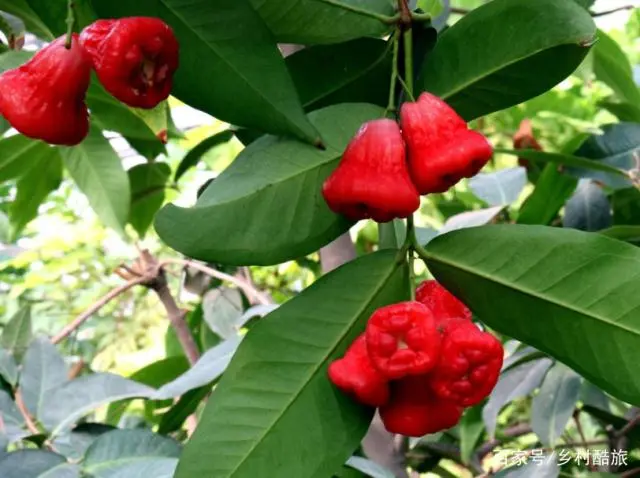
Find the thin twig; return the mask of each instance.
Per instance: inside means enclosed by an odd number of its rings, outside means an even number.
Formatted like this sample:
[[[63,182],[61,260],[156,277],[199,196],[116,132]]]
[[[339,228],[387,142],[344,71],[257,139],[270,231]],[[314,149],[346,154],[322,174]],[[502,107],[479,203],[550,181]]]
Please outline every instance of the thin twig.
[[[633,430],[636,426],[640,425],[640,412],[636,417],[629,421],[620,431],[616,433],[615,437],[620,438],[626,435]]]
[[[462,8],[451,7],[453,8],[450,9],[451,13],[463,15],[469,14],[471,10]]]
[[[526,424],[518,424],[505,430],[503,433],[504,438],[499,438],[493,439],[482,445],[477,452],[478,457],[481,459],[495,448],[503,444],[511,439],[518,438],[518,437],[532,433],[532,429],[530,425]]]
[[[273,303],[267,296],[256,288],[251,284],[244,280],[219,271],[197,262],[191,260],[179,259],[166,259],[160,262],[161,267],[168,264],[177,264],[186,267],[190,267],[220,280],[228,282],[235,285],[243,291],[252,303],[266,305]]]
[[[573,418],[575,422],[577,430],[581,440],[582,440],[582,443],[586,443],[587,441],[586,437],[584,433],[582,425],[580,421],[580,410],[576,410],[573,415]]]
[[[32,419],[24,403],[21,392],[18,388],[15,393],[15,399],[16,405],[18,409],[23,417],[26,425],[28,429],[33,435],[37,435],[41,434],[41,432],[36,425]]]
[[[109,302],[112,300],[135,286],[149,281],[149,277],[144,276],[133,279],[122,285],[112,290],[96,302],[64,328],[50,340],[54,344],[58,344],[86,322],[89,318]]]
[[[613,9],[607,11],[597,12],[592,12],[591,15],[593,17],[598,17],[607,15],[619,12],[620,11],[630,10],[636,8],[632,5],[627,5],[625,6],[624,6]]]

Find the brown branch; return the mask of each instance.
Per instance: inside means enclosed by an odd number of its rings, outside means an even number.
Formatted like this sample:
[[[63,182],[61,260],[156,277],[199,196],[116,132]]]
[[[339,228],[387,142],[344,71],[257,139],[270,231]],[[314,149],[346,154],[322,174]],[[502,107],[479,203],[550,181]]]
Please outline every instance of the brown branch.
[[[161,269],[158,277],[149,287],[156,292],[166,311],[171,324],[190,364],[194,365],[200,357],[199,349],[196,343],[185,319],[185,311],[179,308],[169,288],[164,274]]]
[[[139,285],[149,281],[149,277],[137,277],[120,286],[116,287],[92,305],[58,333],[50,340],[54,344],[58,344],[86,322],[90,317],[112,300],[137,285]]]
[[[235,285],[242,290],[253,304],[260,304],[267,305],[273,303],[264,293],[260,291],[247,281],[240,278],[229,275],[207,266],[191,260],[179,259],[165,259],[160,264],[161,267],[168,264],[177,264],[186,267],[190,267],[220,280],[228,282]]]
[[[18,389],[15,393],[15,401],[17,407],[24,419],[28,429],[33,435],[37,435],[41,434],[41,432],[36,425],[32,419],[24,403],[20,390]]]
[[[450,9],[451,13],[463,15],[469,14],[471,10],[462,8],[451,7],[453,8]]]
[[[615,438],[619,438],[623,437],[633,430],[636,426],[640,425],[640,413],[631,420],[619,431],[615,434]]]
[[[532,433],[532,429],[530,425],[526,424],[518,424],[505,430],[503,434],[504,438],[497,439],[493,439],[482,445],[477,452],[478,457],[481,459],[489,453],[495,448],[503,444],[511,439]]]
[[[613,9],[607,11],[597,12],[592,12],[590,16],[595,17],[605,16],[611,14],[616,13],[620,11],[630,10],[636,8],[632,5],[628,5],[624,6]]]

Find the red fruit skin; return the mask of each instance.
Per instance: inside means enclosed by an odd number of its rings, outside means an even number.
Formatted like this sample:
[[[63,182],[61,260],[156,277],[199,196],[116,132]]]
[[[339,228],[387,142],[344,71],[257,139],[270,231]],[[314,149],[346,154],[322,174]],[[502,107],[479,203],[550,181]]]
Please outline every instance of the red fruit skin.
[[[466,122],[442,100],[435,96],[424,92],[417,101],[404,103],[400,113],[402,133],[407,145],[410,175],[420,194],[439,193],[445,192],[464,177],[471,177],[477,174],[493,156],[493,147],[482,134],[468,129]]]
[[[430,309],[424,305],[414,301],[395,304],[378,309],[369,320],[365,332],[369,356],[375,368],[383,375],[389,379],[398,379],[410,375],[425,374],[434,368],[438,361],[441,342],[441,337],[436,327],[436,322]]]
[[[355,221],[369,218],[382,223],[398,218],[408,217],[420,207],[420,197],[410,178],[407,167],[404,142],[397,123],[388,119],[380,119],[365,123],[351,141],[345,151],[338,167],[324,183],[322,193],[330,209]]]
[[[469,308],[443,287],[440,283],[435,280],[428,280],[421,283],[416,290],[416,301],[422,303],[431,309],[438,325],[447,319],[456,318],[472,320],[472,313]]]
[[[463,412],[463,408],[453,403],[441,400],[434,396],[429,389],[425,375],[424,376],[407,377],[392,384],[392,392],[390,401],[380,408],[380,415],[387,431],[411,437],[421,437],[425,435],[435,433],[454,427],[459,421]]]
[[[42,140],[50,144],[71,146],[79,143],[87,136],[89,128],[88,112],[85,101],[91,73],[91,64],[78,41],[78,36],[73,34],[71,50],[65,47],[66,37],[59,38],[41,50],[28,62],[16,69],[6,71],[0,77],[0,112],[15,129],[27,137]]]
[[[387,403],[389,399],[389,385],[387,379],[380,374],[372,365],[368,356],[364,334],[361,334],[353,343],[347,351],[344,357],[331,363],[328,369],[328,374],[331,382],[344,392],[352,396],[362,403],[374,407],[378,407]]]
[[[90,56],[99,79],[107,91],[123,103],[133,107],[151,109],[170,96],[173,84],[173,76],[179,65],[179,44],[171,28],[160,19],[149,17],[130,17],[116,20],[99,20],[83,30],[80,36],[81,43]]]
[[[498,380],[503,362],[504,352],[502,345],[499,340],[489,333],[479,330],[472,322],[458,319],[453,319],[446,327],[443,338],[439,362],[429,377],[429,383],[432,391],[439,399],[450,401],[460,406],[469,407],[478,404],[490,394]]]

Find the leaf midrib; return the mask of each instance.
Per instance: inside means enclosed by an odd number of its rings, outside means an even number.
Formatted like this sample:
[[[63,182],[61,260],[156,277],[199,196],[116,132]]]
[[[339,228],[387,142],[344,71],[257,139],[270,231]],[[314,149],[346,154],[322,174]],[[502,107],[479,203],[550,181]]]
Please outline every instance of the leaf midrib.
[[[280,414],[275,418],[270,426],[265,428],[265,432],[259,437],[245,454],[243,459],[239,461],[235,468],[229,472],[228,477],[231,478],[249,458],[253,452],[263,441],[268,434],[286,414],[319,371],[322,366],[348,333],[353,327],[354,321],[350,326],[340,335],[325,355],[324,359],[318,362],[302,385],[292,396],[290,400]],[[399,267],[401,263],[394,261],[393,265],[388,275],[384,275],[384,277],[376,287],[371,295],[358,311],[355,317],[360,317],[370,305],[387,283]]]
[[[240,71],[222,55],[220,54],[215,45],[205,40],[199,30],[193,29],[188,26],[189,24],[186,19],[168,4],[167,0],[160,0],[167,10],[177,17],[189,31],[193,32],[204,44],[242,80],[256,96],[262,98],[265,103],[270,105],[275,112],[288,124],[292,126],[301,133],[304,131],[298,125],[298,124],[290,120],[288,116],[272,103],[266,95],[259,89],[254,87]],[[264,22],[251,4],[246,2],[248,8],[258,17],[260,22]],[[285,76],[288,75],[285,65]],[[302,117],[306,118],[303,112]],[[268,27],[264,26],[265,30]]]
[[[592,320],[601,321],[598,323],[603,323],[624,330],[640,337],[640,331],[625,327],[616,322],[612,322],[604,317],[596,315],[591,315],[562,301],[551,300],[544,295],[527,289],[517,287],[512,283],[508,283],[502,280],[480,272],[472,268],[463,266],[453,261],[434,256],[431,252],[427,250],[427,256],[429,260],[460,269],[465,272],[469,273],[512,290],[566,309],[584,316]]]

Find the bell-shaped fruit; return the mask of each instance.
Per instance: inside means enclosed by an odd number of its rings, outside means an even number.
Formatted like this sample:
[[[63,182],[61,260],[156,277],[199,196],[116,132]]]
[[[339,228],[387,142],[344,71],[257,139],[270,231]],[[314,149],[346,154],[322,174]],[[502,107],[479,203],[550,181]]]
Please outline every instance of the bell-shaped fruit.
[[[149,109],[155,107],[169,96],[173,85],[173,76],[179,65],[179,44],[171,28],[160,19],[149,17],[130,17],[116,20],[98,20],[82,31],[80,38],[82,45],[90,56],[100,82],[116,98],[129,106]]]
[[[472,177],[480,171],[493,155],[493,148],[483,135],[468,128],[466,123],[455,111],[439,98],[429,93],[423,93],[417,102],[405,102],[400,110],[402,133],[407,145],[409,168],[412,179],[420,194],[438,193],[445,192],[464,177]]]
[[[77,35],[73,35],[71,49],[65,47],[66,37],[61,37],[38,52],[30,61],[16,69],[6,71],[0,77],[0,112],[15,129],[26,136],[58,145],[74,145],[79,143],[88,135],[89,123],[85,98],[90,79],[91,64],[80,46]]]
[[[417,210],[420,204],[419,195],[411,181],[407,168],[405,147],[398,124],[390,119],[379,119],[365,123],[349,144],[338,167],[325,182],[322,191],[327,204],[334,212],[342,214],[351,220],[372,219],[378,222],[387,222],[395,218],[407,217]]]

